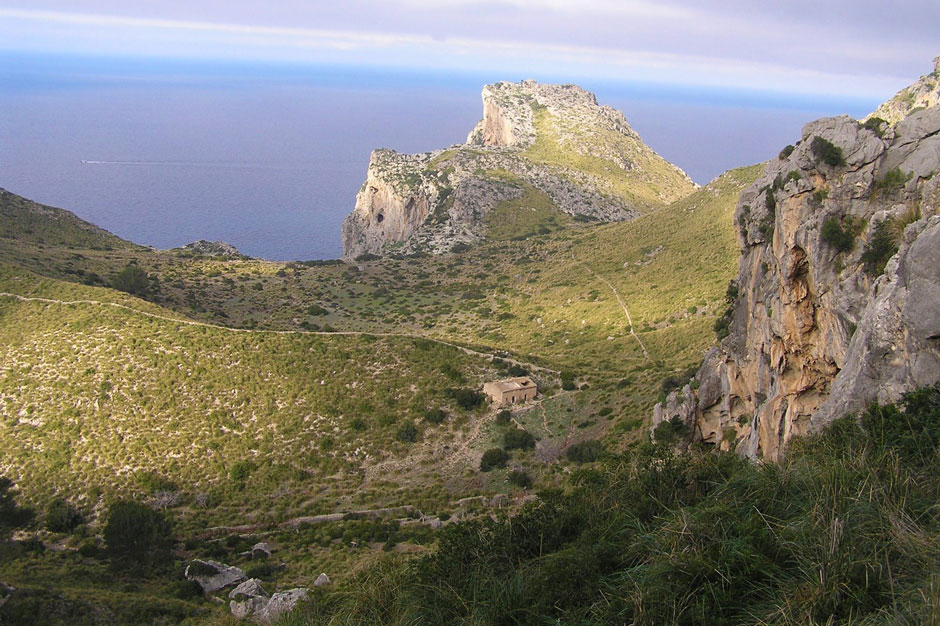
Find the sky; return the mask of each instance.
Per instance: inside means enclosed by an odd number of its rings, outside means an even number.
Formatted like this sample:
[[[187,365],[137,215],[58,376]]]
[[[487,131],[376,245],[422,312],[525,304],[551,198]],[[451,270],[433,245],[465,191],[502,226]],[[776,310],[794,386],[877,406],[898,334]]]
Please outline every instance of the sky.
[[[205,60],[306,63],[397,69],[467,72],[498,76],[546,77],[648,83],[706,89],[725,89],[865,101],[882,100],[929,70],[932,58],[940,53],[940,1],[911,0],[889,3],[879,0],[696,1],[608,0],[357,0],[331,1],[181,0],[139,1],[123,0],[0,0],[0,52],[87,54]]]

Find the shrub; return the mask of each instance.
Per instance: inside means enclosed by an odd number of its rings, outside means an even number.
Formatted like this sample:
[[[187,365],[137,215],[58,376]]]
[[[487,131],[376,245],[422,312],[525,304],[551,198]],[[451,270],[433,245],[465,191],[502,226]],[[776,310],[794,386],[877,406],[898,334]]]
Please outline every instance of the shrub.
[[[795,149],[795,146],[791,144],[786,146],[782,149],[778,155],[778,159],[783,160],[787,159],[792,154]]]
[[[843,153],[841,149],[822,137],[817,136],[812,139],[810,148],[815,157],[831,167],[842,166],[846,164]]]
[[[248,459],[235,462],[232,466],[229,472],[229,478],[235,482],[242,482],[246,480],[256,468],[255,463]]]
[[[329,310],[317,304],[313,304],[306,309],[306,314],[313,316],[321,316],[329,314]]]
[[[485,396],[483,393],[471,388],[452,388],[447,390],[447,394],[455,401],[458,406],[466,410],[472,410],[478,407],[484,402]]]
[[[401,426],[396,433],[396,439],[401,442],[406,443],[412,443],[418,440],[418,430],[414,423],[409,421]]]
[[[512,470],[508,475],[508,479],[510,483],[521,488],[526,489],[530,488],[532,485],[532,480],[528,473],[522,470]]]
[[[503,435],[503,446],[505,450],[519,449],[524,450],[534,448],[536,442],[534,436],[526,430],[518,428],[514,428],[506,431]]]
[[[669,420],[665,420],[658,425],[653,432],[653,438],[657,443],[671,444],[675,443],[678,439],[687,434],[688,428],[684,422],[676,416]]]
[[[168,587],[167,590],[171,596],[183,600],[195,600],[202,597],[203,593],[201,586],[195,581],[186,579],[174,580]]]
[[[823,221],[820,233],[822,241],[841,253],[850,251],[854,247],[856,234],[851,224],[847,228],[843,228],[841,221],[835,217],[830,217]]]
[[[872,117],[863,122],[863,127],[874,132],[880,139],[884,134],[884,129],[887,125],[887,122],[883,119],[879,117]]]
[[[166,517],[161,511],[157,511],[135,501],[120,500],[111,505],[103,532],[104,541],[109,554],[118,561],[139,562],[150,562],[164,560],[168,557],[168,551],[173,541],[170,524]]]
[[[49,503],[45,512],[45,523],[46,527],[50,532],[63,533],[70,532],[76,528],[82,521],[81,515],[76,511],[72,505],[62,498],[56,498]]]
[[[424,420],[429,423],[437,425],[442,423],[447,417],[447,413],[443,410],[439,408],[432,409],[428,409],[424,415]]]
[[[8,536],[10,531],[25,525],[29,523],[33,517],[33,510],[18,506],[15,499],[18,493],[11,480],[5,477],[0,477],[0,540],[5,540]]]
[[[143,296],[147,294],[149,283],[149,275],[142,269],[132,262],[124,268],[112,279],[111,286],[116,289],[138,296]]]
[[[561,385],[563,390],[573,390],[577,388],[574,380],[575,376],[573,372],[569,371],[562,371],[560,376],[561,378]]]
[[[594,440],[588,440],[572,445],[566,452],[566,457],[573,462],[582,463],[592,462],[597,460],[603,452],[603,447],[600,441]]]
[[[894,235],[891,220],[887,219],[880,222],[875,226],[871,237],[860,259],[867,273],[875,278],[883,273],[889,259],[898,251],[898,244]]]
[[[493,448],[485,451],[481,458],[480,467],[481,471],[486,472],[495,468],[504,467],[509,458],[508,452],[500,448]]]
[[[506,425],[510,423],[512,414],[509,410],[504,409],[496,413],[495,420],[498,425]]]
[[[886,172],[883,177],[875,182],[874,190],[886,195],[894,193],[903,187],[913,176],[913,172],[905,173],[897,167]]]

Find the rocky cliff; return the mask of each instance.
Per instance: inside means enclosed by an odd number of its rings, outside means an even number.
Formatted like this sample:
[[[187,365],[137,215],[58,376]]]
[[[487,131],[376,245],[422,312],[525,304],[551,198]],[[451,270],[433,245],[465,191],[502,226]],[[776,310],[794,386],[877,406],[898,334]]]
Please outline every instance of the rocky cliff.
[[[892,98],[878,107],[868,118],[880,118],[893,125],[902,120],[915,111],[940,105],[940,55],[934,59],[934,70],[929,74],[922,77],[913,84],[901,90]]]
[[[728,328],[728,336],[708,354],[691,383],[669,397],[654,410],[654,430],[661,422],[684,423],[697,439],[752,456],[777,460],[790,439],[875,402],[895,401],[904,391],[940,380],[940,188],[940,106],[910,114],[890,128],[881,123],[864,125],[846,116],[818,120],[805,126],[800,140],[766,165],[763,176],[740,196],[735,218],[741,250],[737,280],[729,289],[729,310],[716,329]]]
[[[537,210],[584,220],[615,221],[628,219],[689,194],[696,186],[683,172],[646,147],[619,111],[598,105],[594,95],[574,85],[542,85],[530,80],[519,83],[502,82],[484,87],[482,95],[484,116],[463,145],[420,155],[406,155],[385,149],[372,152],[366,180],[357,197],[355,208],[342,224],[344,258],[396,252],[446,252],[459,243],[469,243],[487,237],[487,217],[493,209],[512,206],[514,210]]]

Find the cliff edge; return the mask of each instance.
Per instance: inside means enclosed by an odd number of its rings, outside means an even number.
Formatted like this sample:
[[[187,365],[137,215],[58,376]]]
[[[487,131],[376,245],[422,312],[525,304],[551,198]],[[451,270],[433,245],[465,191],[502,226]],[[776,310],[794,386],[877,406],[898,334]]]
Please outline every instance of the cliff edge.
[[[694,438],[751,456],[777,460],[792,437],[810,432],[836,418],[858,411],[873,401],[897,401],[903,392],[938,381],[940,372],[940,176],[940,105],[913,112],[892,126],[877,122],[863,124],[846,116],[822,119],[805,125],[800,140],[766,165],[763,176],[741,194],[735,216],[741,254],[737,278],[728,291],[729,309],[715,330],[728,335],[708,353],[693,380],[654,409],[653,428],[665,421],[686,424]]]
[[[618,221],[632,218],[691,193],[696,187],[686,174],[646,146],[618,110],[598,105],[594,95],[574,85],[543,85],[531,80],[518,83],[500,82],[482,88],[483,118],[469,134],[466,144],[424,154],[406,155],[385,148],[372,152],[365,182],[357,196],[355,208],[342,224],[343,257],[349,259],[365,254],[447,252],[459,243],[468,244],[491,236],[523,237],[556,228],[572,221]]]

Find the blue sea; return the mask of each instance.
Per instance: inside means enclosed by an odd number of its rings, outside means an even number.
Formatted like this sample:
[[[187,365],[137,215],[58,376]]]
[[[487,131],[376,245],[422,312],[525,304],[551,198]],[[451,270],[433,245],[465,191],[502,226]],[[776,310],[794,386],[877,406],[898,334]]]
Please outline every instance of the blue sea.
[[[860,116],[875,108],[877,102],[820,100],[776,94],[683,88],[665,85],[578,81],[576,77],[489,76],[380,70],[357,67],[194,62],[147,59],[0,54],[0,187],[34,200],[62,208],[134,242],[168,249],[199,239],[224,240],[248,255],[277,260],[336,258],[341,254],[340,223],[353,207],[356,193],[364,180],[371,149],[385,147],[404,152],[424,152],[462,142],[481,115],[480,87],[488,82],[534,78],[548,82],[576,82],[597,94],[599,102],[619,108],[646,143],[702,184],[727,169],[768,159],[799,138],[802,125],[818,117],[843,113]]]

